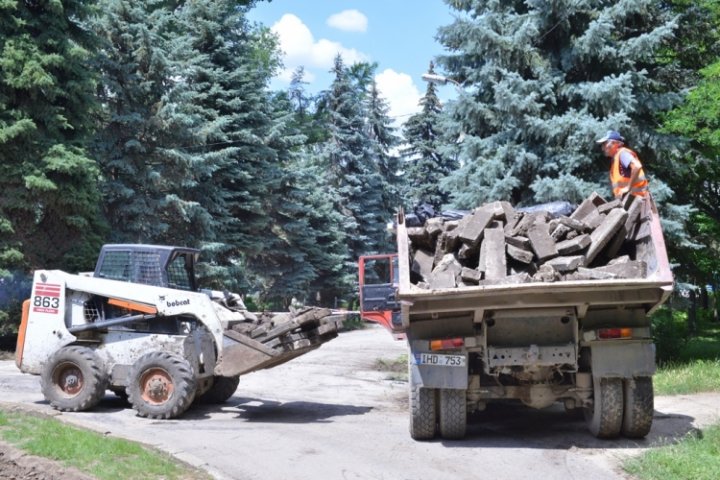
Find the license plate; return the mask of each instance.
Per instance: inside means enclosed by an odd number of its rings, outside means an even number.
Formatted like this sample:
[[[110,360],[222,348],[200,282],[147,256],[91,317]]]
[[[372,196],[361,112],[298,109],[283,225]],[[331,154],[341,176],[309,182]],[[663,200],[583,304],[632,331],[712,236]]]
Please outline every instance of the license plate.
[[[414,354],[416,365],[428,365],[454,367],[464,367],[466,364],[466,357],[463,355],[452,355],[436,354],[421,353],[417,354]]]

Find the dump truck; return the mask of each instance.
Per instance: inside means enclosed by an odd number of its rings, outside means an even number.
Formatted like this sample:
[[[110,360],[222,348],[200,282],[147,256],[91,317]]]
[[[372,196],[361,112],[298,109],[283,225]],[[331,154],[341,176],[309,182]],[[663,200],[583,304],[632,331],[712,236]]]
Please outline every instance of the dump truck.
[[[569,414],[583,416],[591,433],[599,438],[645,437],[651,428],[653,413],[653,377],[656,367],[649,315],[665,301],[674,287],[658,213],[653,197],[606,201],[595,192],[569,215],[555,216],[541,211],[519,212],[505,202],[490,202],[458,220],[436,217],[410,227],[402,210],[396,220],[397,253],[362,259],[363,271],[393,272],[393,263],[397,263],[396,277],[373,274],[373,280],[361,281],[364,294],[363,310],[376,313],[364,317],[384,324],[395,336],[406,335],[409,350],[409,405],[410,435],[417,440],[465,437],[468,414],[485,409],[491,402],[514,401],[539,409],[562,402]]]
[[[127,399],[140,416],[160,419],[177,418],[195,401],[221,403],[229,399],[237,389],[241,375],[276,366],[315,349],[336,336],[342,319],[327,309],[311,307],[271,315],[249,312],[240,295],[224,291],[198,290],[195,271],[200,251],[191,248],[134,244],[118,244],[103,246],[94,273],[72,274],[58,270],[39,270],[34,273],[31,297],[24,302],[16,349],[16,364],[22,372],[40,376],[41,390],[52,407],[61,411],[83,411],[95,407],[109,390]]]

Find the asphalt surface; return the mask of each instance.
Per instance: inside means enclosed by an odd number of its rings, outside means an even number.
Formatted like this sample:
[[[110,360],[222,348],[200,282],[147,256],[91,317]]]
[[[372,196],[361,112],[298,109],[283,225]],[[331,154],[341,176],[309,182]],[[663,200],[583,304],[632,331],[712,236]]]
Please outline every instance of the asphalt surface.
[[[683,438],[690,431],[720,421],[720,394],[656,397],[653,430],[645,440],[597,440],[587,432],[584,421],[568,418],[561,405],[538,411],[519,405],[490,404],[486,411],[471,417],[466,440],[415,442],[408,433],[407,384],[376,368],[377,359],[395,360],[406,351],[405,342],[395,340],[382,328],[373,326],[368,329],[344,333],[319,349],[276,368],[243,376],[236,394],[222,406],[192,406],[181,419],[158,421],[137,417],[133,409],[110,393],[94,411],[57,414],[59,419],[105,433],[153,445],[211,473],[216,479],[257,480],[411,479],[415,480],[512,479],[558,478],[592,480],[623,479],[622,461],[649,448]],[[0,403],[14,403],[48,412],[54,412],[41,396],[38,377],[20,374],[12,361],[0,361]]]

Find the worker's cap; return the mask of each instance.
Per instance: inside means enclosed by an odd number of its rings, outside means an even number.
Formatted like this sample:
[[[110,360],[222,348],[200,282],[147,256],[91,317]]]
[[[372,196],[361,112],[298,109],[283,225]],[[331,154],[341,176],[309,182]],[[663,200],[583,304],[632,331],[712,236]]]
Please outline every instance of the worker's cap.
[[[615,131],[609,130],[606,134],[605,136],[598,140],[597,139],[597,143],[604,143],[610,140],[618,141],[624,143],[625,139],[621,136],[619,132]]]

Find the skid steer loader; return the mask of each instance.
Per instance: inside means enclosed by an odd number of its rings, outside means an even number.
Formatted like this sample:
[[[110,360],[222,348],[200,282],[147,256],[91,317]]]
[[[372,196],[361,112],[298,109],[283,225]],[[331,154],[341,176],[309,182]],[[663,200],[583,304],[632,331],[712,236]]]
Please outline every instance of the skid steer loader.
[[[197,289],[195,273],[199,250],[180,247],[141,245],[104,245],[93,273],[76,275],[56,270],[38,270],[34,275],[31,297],[24,302],[16,352],[16,364],[22,372],[39,375],[43,395],[53,407],[62,411],[84,411],[97,405],[108,389],[127,399],[140,416],[161,419],[173,418],[182,414],[194,400],[221,403],[229,399],[238,387],[240,375],[275,366],[315,349],[335,337],[342,320],[328,309],[308,308],[275,315],[257,315],[247,310],[238,294]]]

